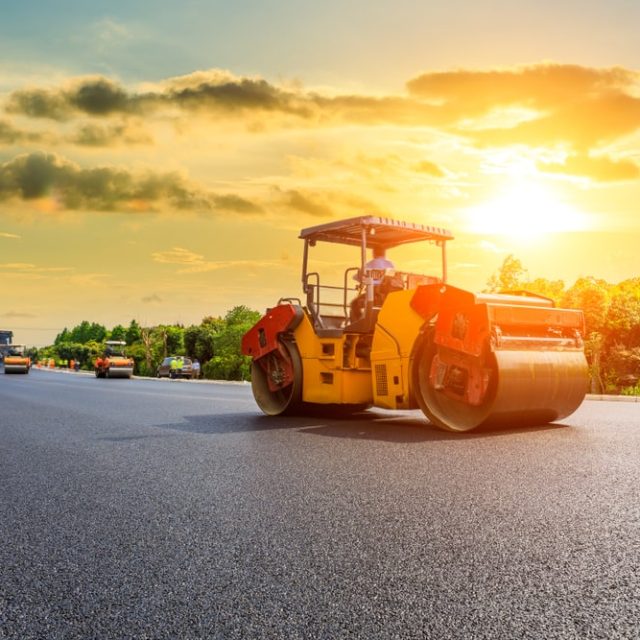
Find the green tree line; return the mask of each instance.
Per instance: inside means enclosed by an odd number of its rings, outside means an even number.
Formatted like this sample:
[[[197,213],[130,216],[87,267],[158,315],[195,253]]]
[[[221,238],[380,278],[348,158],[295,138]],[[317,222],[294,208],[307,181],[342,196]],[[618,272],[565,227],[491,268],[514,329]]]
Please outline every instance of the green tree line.
[[[152,327],[142,327],[134,318],[127,327],[118,324],[110,330],[103,325],[85,320],[71,329],[65,327],[56,337],[52,345],[39,349],[33,354],[36,360],[43,361],[53,358],[57,363],[67,364],[72,360],[79,363],[82,369],[92,370],[95,359],[103,353],[105,340],[124,340],[127,346],[125,353],[135,361],[134,374],[145,376],[155,376],[159,365],[166,356],[181,355],[198,359],[201,364],[201,373],[204,378],[224,380],[248,380],[250,376],[250,359],[241,354],[240,347],[242,335],[260,318],[261,314],[244,306],[236,306],[223,317],[206,316],[199,324],[185,327],[179,324],[163,324]]]
[[[522,263],[512,255],[508,255],[498,271],[487,281],[487,292],[528,291],[553,299],[557,306],[583,310],[585,319],[585,350],[590,368],[592,393],[619,393],[640,396],[640,278],[633,278],[614,284],[592,277],[581,277],[568,289],[562,280],[549,280],[542,278],[531,279]]]

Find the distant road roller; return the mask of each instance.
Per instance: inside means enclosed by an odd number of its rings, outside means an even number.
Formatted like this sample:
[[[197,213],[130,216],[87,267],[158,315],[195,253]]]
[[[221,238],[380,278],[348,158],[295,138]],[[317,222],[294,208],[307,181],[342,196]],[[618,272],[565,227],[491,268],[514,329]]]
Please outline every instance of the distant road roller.
[[[242,352],[252,358],[252,390],[258,406],[267,415],[311,413],[321,407],[347,412],[373,406],[393,410],[420,409],[434,425],[448,431],[465,432],[484,425],[536,425],[559,420],[573,413],[585,398],[588,376],[583,342],[584,322],[582,311],[556,308],[552,300],[531,293],[475,294],[447,284],[446,243],[454,237],[445,229],[373,216],[362,216],[303,229],[299,237],[304,241],[302,288],[306,299],[282,298],[243,337]],[[358,248],[355,264],[345,269],[338,284],[328,284],[324,276],[309,268],[310,250],[319,243],[335,243]],[[424,240],[439,249],[438,265],[438,276],[396,270],[386,255],[388,249]],[[367,261],[368,252],[373,251],[373,259]]]
[[[105,342],[105,350],[103,355],[95,360],[94,366],[95,376],[98,378],[129,378],[133,375],[134,361],[125,355],[124,349],[126,345],[126,341],[116,341],[112,340]]]
[[[4,374],[17,373],[28,374],[31,367],[31,359],[26,353],[26,345],[10,344],[5,347],[6,354],[4,358]]]

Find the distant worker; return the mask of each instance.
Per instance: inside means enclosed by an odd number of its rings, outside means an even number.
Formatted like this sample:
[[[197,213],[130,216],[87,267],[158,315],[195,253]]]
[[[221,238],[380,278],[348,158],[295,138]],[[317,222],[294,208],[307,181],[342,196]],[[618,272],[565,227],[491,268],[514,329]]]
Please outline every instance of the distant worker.
[[[171,362],[170,367],[170,377],[175,379],[176,378],[178,374],[178,370],[182,368],[182,365],[180,361],[177,357],[174,357]]]
[[[192,362],[192,366],[193,378],[198,379],[200,376],[200,364],[197,358],[194,358]]]

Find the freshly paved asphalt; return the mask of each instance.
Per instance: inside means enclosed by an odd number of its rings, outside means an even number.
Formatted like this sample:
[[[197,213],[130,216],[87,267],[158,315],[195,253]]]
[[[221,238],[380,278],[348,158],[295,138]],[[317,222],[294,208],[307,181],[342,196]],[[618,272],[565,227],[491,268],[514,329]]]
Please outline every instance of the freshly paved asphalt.
[[[261,417],[248,386],[143,380],[100,380],[84,375],[34,371],[28,376],[0,376],[0,638],[465,638],[638,638],[640,634],[640,404],[587,401],[574,415],[553,426],[450,435],[435,430],[416,412],[371,412],[349,420]]]

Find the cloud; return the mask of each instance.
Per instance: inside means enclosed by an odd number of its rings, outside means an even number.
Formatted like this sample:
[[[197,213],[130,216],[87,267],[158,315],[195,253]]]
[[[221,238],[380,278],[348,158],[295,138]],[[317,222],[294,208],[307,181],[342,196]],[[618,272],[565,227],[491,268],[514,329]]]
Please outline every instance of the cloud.
[[[127,91],[124,87],[105,77],[80,78],[71,81],[64,87],[51,89],[33,88],[14,91],[9,97],[6,109],[10,113],[17,113],[36,118],[45,118],[62,121],[80,114],[101,117],[117,114],[149,113],[162,107],[176,107],[188,111],[202,110],[243,112],[256,110],[287,113],[305,117],[309,116],[309,101],[295,93],[277,87],[260,78],[237,77],[220,70],[201,72],[165,81],[159,90],[137,93]]]
[[[35,273],[58,273],[72,271],[72,267],[42,267],[32,263],[13,262],[15,263],[0,263],[0,270]]]
[[[91,122],[80,125],[75,132],[62,136],[47,132],[29,131],[17,128],[7,120],[0,120],[0,144],[14,145],[21,144],[42,144],[57,145],[63,142],[67,142],[83,146],[98,147],[110,147],[118,145],[131,145],[152,144],[154,140],[142,124],[129,119],[121,123],[115,124],[103,125]]]
[[[538,169],[545,172],[556,173],[589,178],[596,181],[603,182],[634,180],[640,178],[640,167],[635,163],[629,160],[613,160],[605,156],[571,155],[562,163],[538,163]]]
[[[20,235],[6,232],[0,232],[0,238],[11,239],[20,239],[21,237]]]
[[[519,144],[538,146],[564,144],[576,149],[585,149],[623,137],[640,128],[640,100],[637,96],[640,76],[637,72],[618,67],[598,69],[573,65],[542,64],[506,70],[437,72],[424,74],[407,83],[411,95],[440,104],[442,108],[450,109],[457,122],[457,131],[481,145],[500,146]],[[506,120],[497,127],[479,127],[478,120],[490,113],[511,107],[529,110],[527,117],[521,122]]]
[[[380,208],[367,199],[338,191],[330,190],[284,189],[280,187],[274,187],[274,206],[297,214],[301,213],[316,218],[330,218],[340,214],[340,216],[361,215],[363,210],[372,213],[378,213]]]
[[[218,195],[212,196],[212,202],[214,207],[225,211],[243,214],[259,214],[263,212],[263,208],[255,203],[248,200],[237,195],[231,194],[224,195]]]
[[[0,120],[0,144],[39,143],[37,142],[51,141],[52,137],[49,135],[36,132],[30,132],[19,129],[6,120]]]
[[[202,263],[204,256],[201,254],[197,254],[181,247],[175,247],[167,251],[155,252],[151,254],[154,261],[160,263],[185,265]]]
[[[498,70],[478,71],[464,70],[425,73],[406,83],[410,94],[454,109],[458,115],[467,117],[481,114],[500,106],[523,106],[541,110],[554,109],[563,104],[569,104],[587,97],[628,89],[639,81],[638,73],[618,67],[598,69],[574,65],[549,63]]]
[[[171,122],[180,131],[180,119],[203,116],[218,124],[233,120],[253,131],[265,131],[271,127],[308,128],[350,126],[407,126],[437,129],[482,148],[522,145],[537,148],[558,148],[570,154],[587,155],[640,130],[640,73],[620,67],[598,68],[567,64],[546,63],[505,69],[437,71],[424,73],[406,82],[406,93],[395,95],[346,94],[312,91],[295,84],[275,84],[260,77],[238,76],[224,70],[214,69],[171,78],[159,83],[131,88],[104,76],[77,78],[55,87],[29,87],[12,92],[5,101],[8,113],[60,121],[89,118],[67,140],[86,146],[112,146],[116,144],[150,144],[152,140],[145,127],[157,122]],[[294,207],[316,217],[331,216],[330,207],[299,192],[289,194]],[[205,198],[207,205],[241,213],[259,213],[251,203],[238,201],[232,196],[217,201]],[[437,164],[427,160],[414,164],[413,171],[437,178],[447,175]],[[0,139],[23,141],[24,134],[5,122],[0,129]],[[192,197],[186,209],[196,206]],[[121,118],[121,123],[113,124],[113,118]]]
[[[44,118],[62,121],[66,120],[79,113],[95,116],[105,116],[117,113],[130,113],[135,111],[135,101],[127,93],[125,89],[109,79],[102,77],[72,80],[68,86],[58,89],[49,89],[35,88],[15,91],[9,97],[6,107],[7,112],[24,115],[35,118]]]
[[[147,296],[142,297],[141,300],[144,304],[161,303],[164,301],[163,300],[158,294],[154,293]]]
[[[421,161],[413,166],[413,168],[416,172],[425,174],[429,175],[433,177],[444,177],[445,175],[444,171],[436,164],[430,161]]]
[[[258,214],[263,210],[257,205],[237,195],[211,193],[191,183],[180,173],[132,172],[122,168],[110,167],[83,168],[55,154],[33,153],[18,156],[0,165],[0,200],[15,199],[26,201],[44,198],[52,198],[60,209],[106,211],[151,211],[168,207],[175,209],[220,212],[224,211],[246,214]]]
[[[24,318],[24,319],[29,318],[34,318],[38,316],[27,312],[23,312],[11,310],[0,315],[1,317],[13,319],[13,318],[17,319]]]
[[[123,42],[131,40],[133,36],[129,29],[126,25],[117,22],[110,18],[105,18],[95,23],[92,27],[92,37],[95,37],[102,46],[107,47],[120,44]]]
[[[182,247],[175,247],[169,250],[154,252],[151,254],[153,261],[164,264],[180,265],[182,268],[177,271],[178,274],[204,273],[228,268],[264,266],[262,267],[277,266],[281,266],[283,261],[228,260],[224,261],[212,261],[206,260],[202,254],[198,254]]]
[[[566,144],[575,149],[583,149],[624,136],[640,128],[639,73],[621,67],[593,68],[576,65],[547,63],[501,70],[459,70],[424,73],[408,81],[406,95],[328,95],[294,86],[278,86],[262,78],[237,76],[227,71],[216,69],[176,77],[138,91],[128,89],[114,80],[104,77],[77,78],[58,88],[30,88],[14,91],[8,98],[6,111],[32,117],[65,120],[80,116],[97,118],[138,115],[147,117],[156,112],[191,114],[198,113],[244,121],[250,129],[258,131],[280,119],[284,125],[292,117],[296,126],[334,126],[342,124],[369,126],[380,124],[437,127],[468,137],[477,144],[499,146],[521,144],[536,146]],[[108,143],[117,133],[86,128],[78,140],[82,144]],[[135,135],[130,143],[142,142]]]
[[[449,112],[412,96],[324,95],[297,87],[277,86],[259,77],[238,77],[225,70],[214,69],[169,79],[146,91],[131,91],[107,77],[76,78],[59,88],[45,88],[36,87],[17,90],[9,95],[6,107],[7,112],[35,118],[43,118],[64,121],[78,116],[109,117],[117,114],[147,116],[155,112],[177,110],[184,113],[198,113],[239,119],[261,115],[264,123],[276,116],[293,117],[299,125],[305,123],[312,126],[329,125],[337,123],[376,124],[392,123],[409,125],[436,124],[452,120]],[[261,130],[254,120],[248,122],[252,130]]]
[[[67,137],[68,141],[82,146],[99,147],[107,147],[119,145],[128,145],[153,144],[153,139],[149,133],[145,131],[144,127],[140,125],[135,126],[128,122],[119,124],[105,126],[94,123],[88,123],[79,127],[74,134]]]
[[[611,142],[633,133],[640,128],[640,99],[621,93],[613,92],[602,96],[584,97],[577,96],[574,103],[560,105],[537,118],[508,128],[496,128],[472,131],[462,133],[482,146],[503,146],[521,144],[536,147],[563,145],[583,152],[603,144]]]
[[[299,212],[305,213],[314,217],[329,218],[333,216],[334,212],[332,208],[327,204],[323,196],[314,195],[298,190],[286,190],[280,192],[284,205]]]
[[[68,279],[73,271],[72,267],[44,267],[33,263],[21,262],[8,262],[6,263],[0,263],[0,273],[1,279],[40,281],[53,278],[64,279]]]

